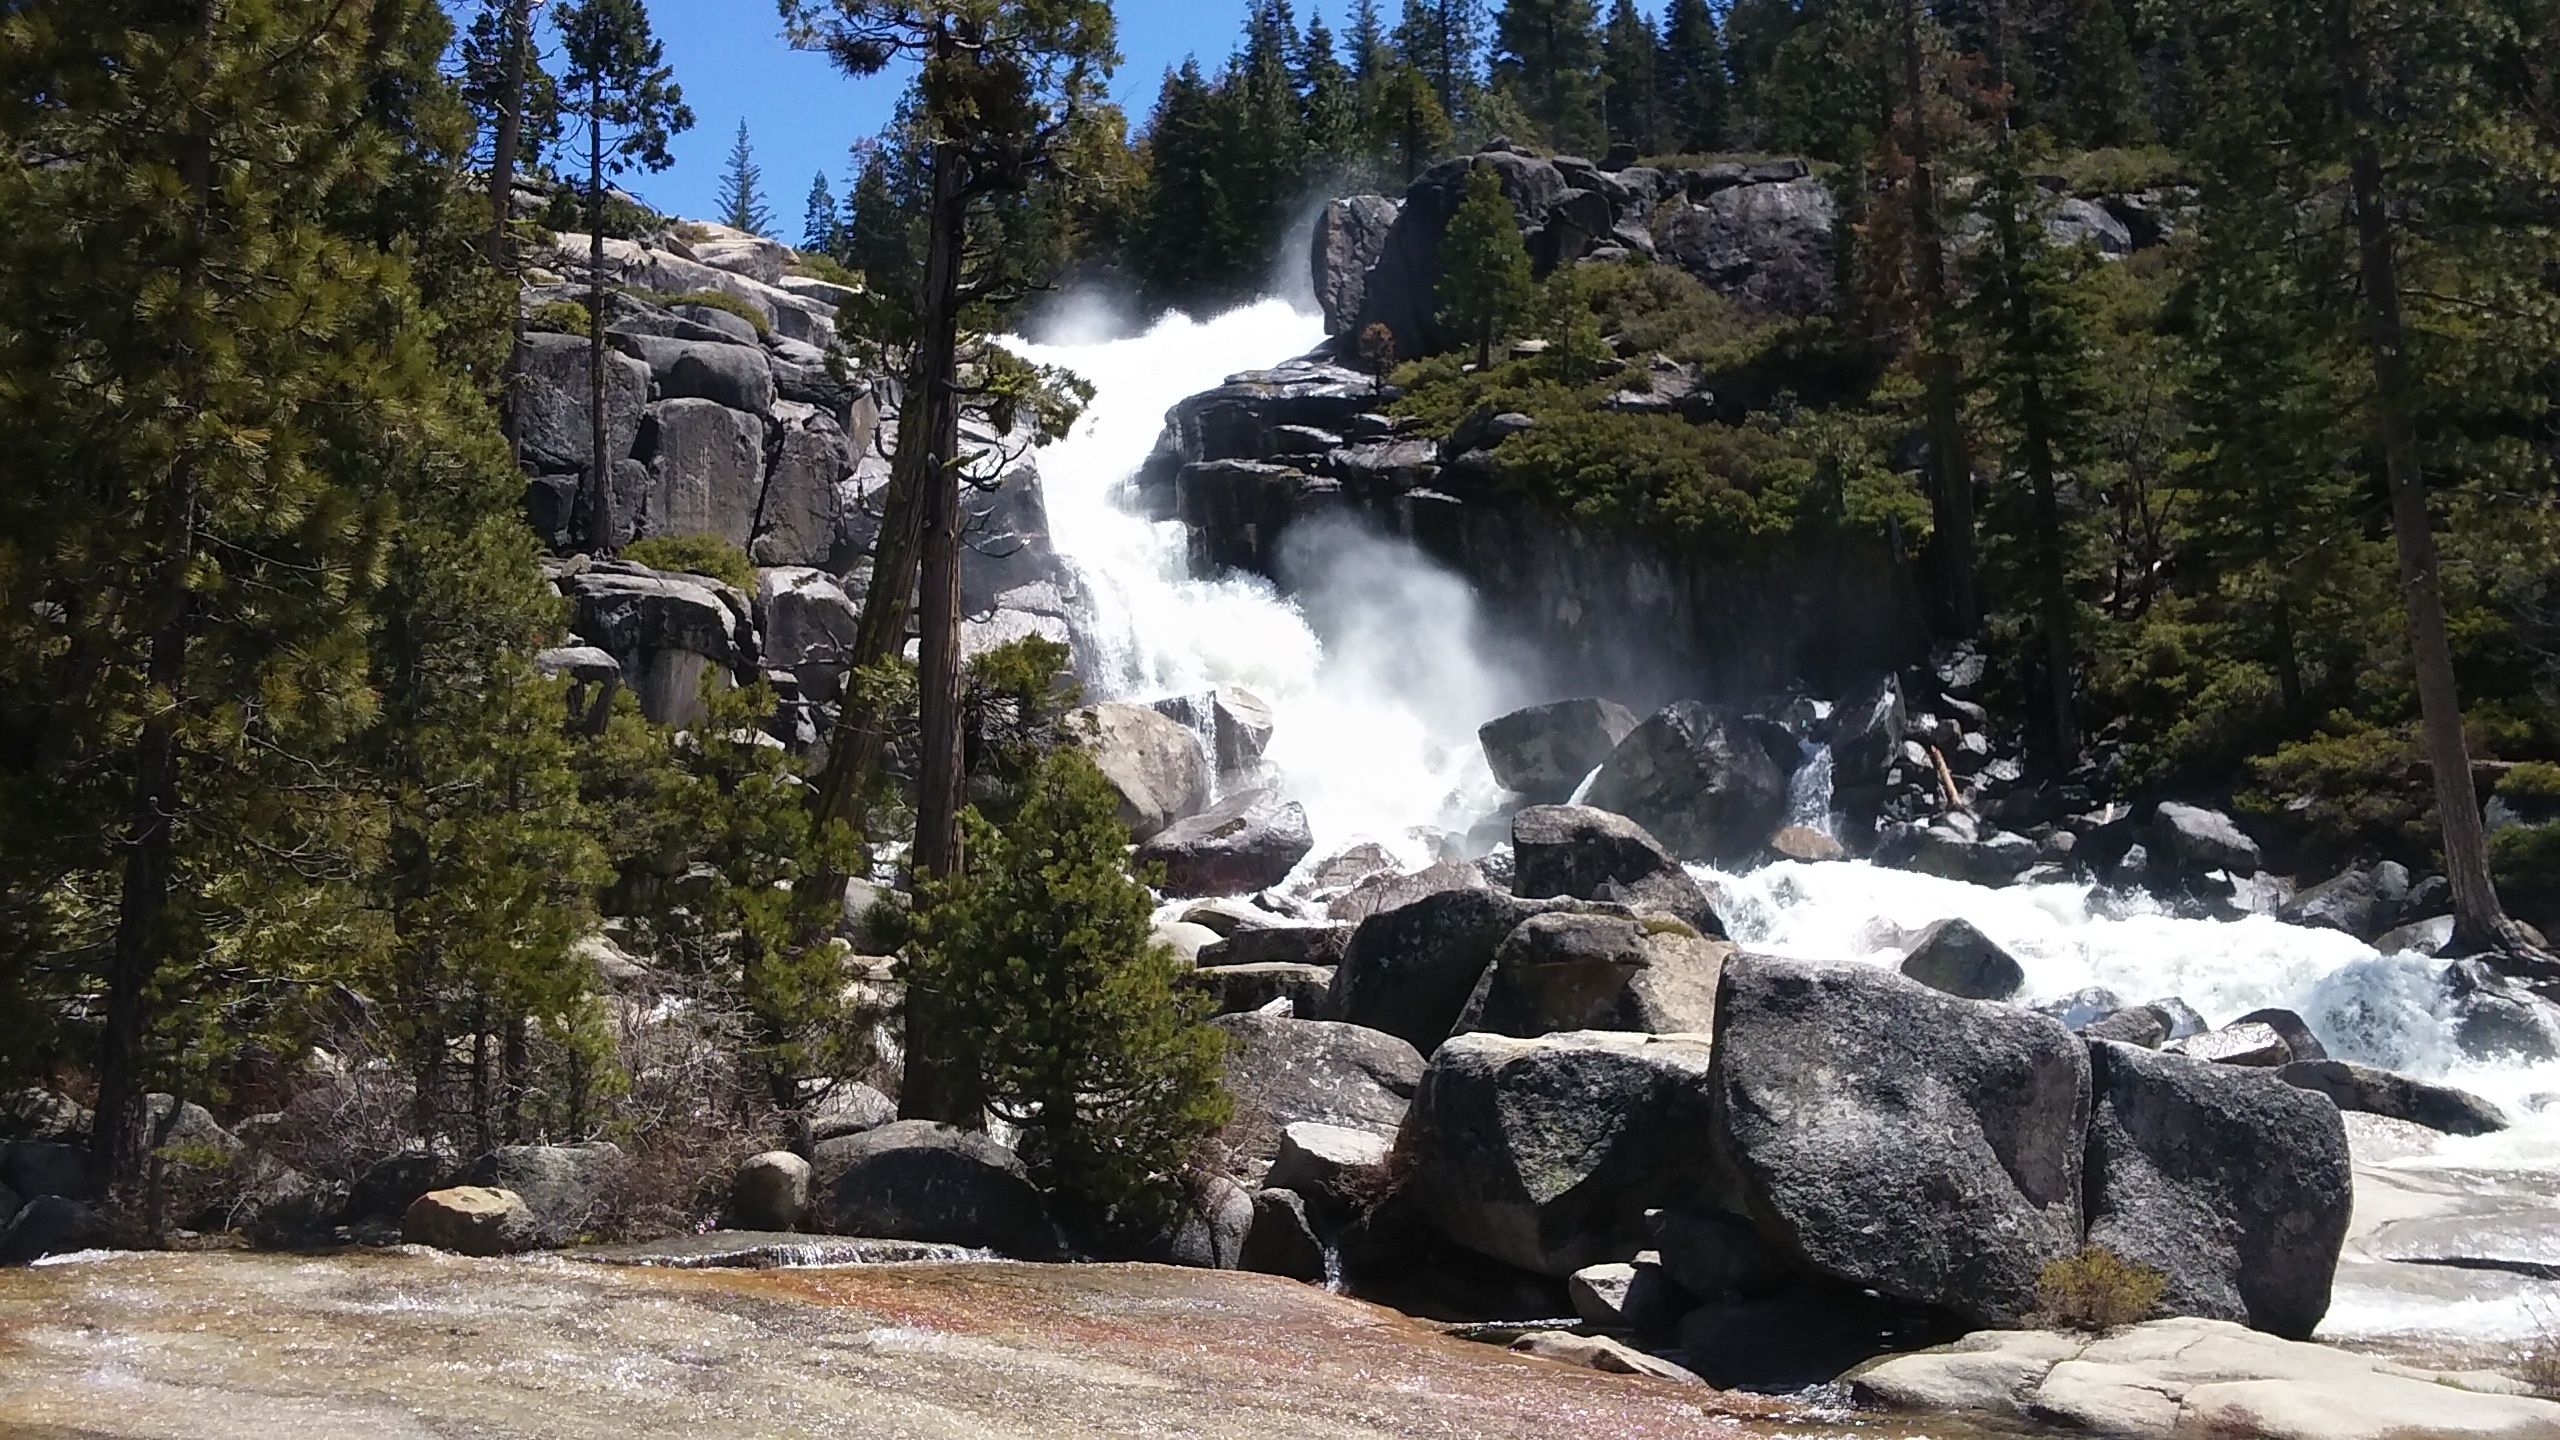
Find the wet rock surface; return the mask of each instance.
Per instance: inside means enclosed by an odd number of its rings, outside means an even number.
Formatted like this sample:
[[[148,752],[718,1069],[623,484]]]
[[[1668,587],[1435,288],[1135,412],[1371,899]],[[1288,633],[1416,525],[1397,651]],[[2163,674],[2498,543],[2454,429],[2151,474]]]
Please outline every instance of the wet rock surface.
[[[1568,1414],[1591,1433],[1660,1440],[1748,1433],[1734,1417],[1781,1413],[1786,1406],[1638,1377],[1597,1373],[1443,1336],[1390,1312],[1276,1277],[1140,1266],[911,1265],[800,1272],[679,1271],[404,1256],[330,1259],[153,1255],[0,1275],[0,1432],[52,1436],[534,1436],[578,1440],[674,1435],[706,1440],[840,1432],[934,1440],[1101,1440],[1160,1433],[1233,1440],[1279,1435],[1321,1440],[1534,1440]],[[119,1355],[112,1370],[98,1365],[104,1337]]]

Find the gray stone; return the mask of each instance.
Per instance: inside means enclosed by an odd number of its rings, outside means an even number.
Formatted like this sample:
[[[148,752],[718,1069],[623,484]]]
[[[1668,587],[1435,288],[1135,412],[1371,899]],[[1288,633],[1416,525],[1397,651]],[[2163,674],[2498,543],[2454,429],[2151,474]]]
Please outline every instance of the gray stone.
[[[625,1152],[609,1141],[590,1141],[577,1144],[553,1146],[503,1146],[480,1157],[462,1174],[463,1185],[507,1191],[519,1196],[531,1215],[533,1243],[547,1248],[568,1244],[605,1217],[614,1201],[614,1192],[629,1173]]]
[[[2288,1060],[2315,1060],[2327,1058],[2326,1050],[2301,1015],[2290,1009],[2267,1007],[2239,1016],[2228,1029],[2244,1025],[2263,1026],[2271,1030],[2281,1039]],[[2188,1044],[2200,1038],[2205,1027],[2198,1025],[2181,1038],[2181,1044]]]
[[[2251,1067],[2277,1067],[2296,1059],[2280,1033],[2270,1025],[2255,1021],[2245,1021],[2171,1043],[2166,1048],[2178,1054],[2230,1066]]]
[[[1578,1317],[1594,1328],[1644,1335],[1663,1334],[1673,1329],[1688,1305],[1687,1296],[1669,1278],[1656,1254],[1641,1251],[1635,1260],[1586,1266],[1567,1277],[1567,1292]]]
[[[1834,250],[1835,205],[1824,181],[1807,177],[1783,183],[1742,185],[1715,191],[1697,204],[1681,207],[1660,231],[1659,253],[1714,290],[1750,308],[1787,315],[1812,315],[1829,309],[1836,293]]]
[[[1207,740],[1203,748],[1212,751],[1221,775],[1250,771],[1260,760],[1272,736],[1274,720],[1268,703],[1249,691],[1233,686],[1220,686],[1208,691],[1156,700],[1151,706]]]
[[[1303,1120],[1283,1126],[1280,1144],[1264,1183],[1294,1191],[1322,1211],[1346,1217],[1379,1192],[1389,1166],[1391,1139],[1374,1132]]]
[[[1713,1027],[1716,990],[1723,961],[1734,951],[1729,943],[1705,939],[1677,920],[1589,914],[1559,913],[1531,916],[1501,941],[1458,1022],[1459,1032],[1484,1031],[1527,1038],[1560,1031],[1617,1030],[1658,1034],[1708,1031]]]
[[[2224,813],[2178,802],[2162,802],[2147,831],[2151,856],[2181,871],[2195,873],[2226,870],[2239,875],[2256,874],[2261,864],[2260,848]]]
[[[1231,1270],[1241,1268],[1259,1210],[1254,1193],[1226,1176],[1210,1176],[1185,1198],[1176,1213],[1174,1224],[1152,1249],[1148,1258],[1163,1263],[1199,1269]]]
[[[1593,770],[1602,764],[1636,726],[1637,718],[1624,707],[1606,699],[1588,698],[1552,702],[1512,712],[1479,726],[1478,737],[1497,783],[1536,802],[1564,802]]]
[[[2373,872],[2359,868],[2351,868],[2302,892],[2276,910],[2277,918],[2289,924],[2332,929],[2360,937],[2372,934],[2380,900]]]
[[[548,677],[565,676],[580,682],[618,682],[622,677],[622,665],[611,655],[595,646],[562,646],[537,651],[532,661],[537,672]]]
[[[1399,209],[1396,201],[1380,195],[1360,195],[1331,200],[1318,215],[1310,256],[1315,297],[1324,316],[1327,335],[1352,334],[1364,301],[1368,272],[1384,248]]]
[[[2479,1058],[2508,1057],[2540,1061],[2560,1054],[2560,1008],[2482,960],[2468,959],[2450,963],[2440,981],[2455,1021],[2457,1042],[2466,1054]],[[2452,919],[2447,916],[2441,924],[2449,938]]]
[[[2065,197],[2053,203],[2043,218],[2044,229],[2055,243],[2064,246],[2090,245],[2101,255],[2121,257],[2132,253],[2135,247],[2132,235],[2126,225],[2098,203],[2075,197]]]
[[[773,411],[777,397],[773,367],[750,333],[745,344],[702,343],[652,336],[618,333],[608,336],[615,349],[647,364],[659,399],[695,398],[713,401],[730,409],[761,416]]]
[[[1797,1278],[1787,1259],[1762,1238],[1749,1220],[1735,1215],[1676,1204],[1647,1216],[1655,1249],[1667,1274],[1688,1294],[1704,1301],[1764,1297],[1784,1289]]]
[[[2018,962],[1967,921],[1959,917],[1939,921],[1926,928],[1912,943],[1899,971],[1905,976],[1948,994],[1974,1000],[2009,1000],[2025,986],[2025,974]]]
[[[1590,805],[1631,818],[1682,859],[1731,864],[1755,856],[1785,817],[1786,780],[1764,747],[1735,714],[1695,702],[1680,702],[1643,721],[1613,752],[1586,797]]]
[[[765,1231],[795,1231],[809,1218],[812,1168],[807,1160],[789,1151],[767,1151],[751,1157],[740,1164],[731,1186],[731,1209],[742,1228]]]
[[[527,465],[545,471],[583,472],[591,466],[594,454],[590,407],[590,344],[586,337],[532,333],[524,338],[523,366],[511,396],[514,432]],[[630,456],[637,442],[642,412],[649,398],[650,372],[645,363],[608,351],[606,359],[606,432],[609,457],[618,459]]]
[[[0,1232],[0,1266],[25,1265],[48,1256],[108,1247],[115,1241],[113,1230],[101,1213],[86,1202],[59,1195],[29,1197]]]
[[[1702,888],[1660,842],[1634,821],[1593,806],[1533,806],[1514,815],[1511,826],[1514,893],[1527,898],[1567,897],[1624,904],[1635,911],[1675,916],[1706,935],[1722,935],[1722,926]]]
[[[1223,1080],[1235,1104],[1238,1124],[1234,1134],[1251,1160],[1272,1157],[1288,1124],[1307,1120],[1392,1138],[1402,1123],[1424,1072],[1424,1058],[1412,1045],[1393,1036],[1346,1023],[1248,1014],[1221,1016],[1208,1023],[1226,1032],[1230,1040]]]
[[[1395,1035],[1426,1054],[1452,1033],[1501,941],[1530,916],[1561,907],[1558,902],[1524,900],[1489,890],[1457,889],[1433,894],[1362,921],[1334,975],[1330,1010],[1344,1021]]]
[[[2336,1058],[2289,1062],[2276,1071],[2285,1083],[2327,1096],[2343,1111],[2355,1111],[2410,1122],[2447,1134],[2478,1135],[2506,1130],[2512,1122],[2496,1105],[2467,1091]]]
[[[1306,1201],[1296,1192],[1283,1188],[1266,1188],[1254,1194],[1251,1225],[1244,1242],[1239,1269],[1310,1282],[1322,1282],[1326,1276],[1326,1249],[1309,1216]]]
[[[401,1234],[404,1242],[471,1256],[489,1257],[516,1253],[545,1245],[541,1229],[523,1198],[509,1189],[467,1185],[432,1191],[414,1200],[403,1214]]]
[[[0,1181],[26,1201],[51,1194],[84,1201],[96,1200],[100,1193],[100,1184],[89,1145],[48,1141],[18,1141],[0,1147]]]
[[[2080,1028],[2078,1032],[2085,1039],[2112,1041],[2152,1050],[2160,1049],[2170,1037],[2173,1021],[2165,1011],[2149,1004],[2120,1009]]]
[[[40,1088],[28,1087],[0,1095],[0,1139],[79,1141],[87,1139],[95,1120],[91,1110],[57,1093]]]
[[[819,1103],[810,1118],[810,1139],[814,1143],[859,1133],[890,1123],[897,1118],[897,1104],[874,1086],[859,1081],[838,1081]]]
[[[1228,965],[1201,964],[1184,977],[1184,983],[1211,996],[1211,1014],[1230,1014],[1261,1010],[1278,1002],[1285,1002],[1287,1015],[1307,1019],[1328,1019],[1333,967],[1282,962],[1263,962]]]
[[[833,697],[849,664],[859,622],[859,607],[836,580],[823,571],[801,567],[772,567],[759,570],[756,611],[762,644],[761,662],[768,668],[791,671],[806,694],[821,700]]]
[[[2095,1097],[2087,1150],[2088,1242],[2167,1276],[2163,1306],[2172,1313],[2238,1321],[2294,1339],[2309,1337],[2328,1307],[2332,1277],[2346,1232],[2352,1200],[2349,1151],[2338,1111],[2325,1097],[2289,1086],[2276,1075],[2099,1041],[2089,1044]]]
[[[1290,923],[1238,928],[1200,954],[1203,966],[1286,964],[1328,968],[1339,963],[1356,927],[1343,923],[1309,924]]]
[[[1432,895],[1459,890],[1488,890],[1490,885],[1481,868],[1473,862],[1445,858],[1410,874],[1387,869],[1363,877],[1327,904],[1327,913],[1332,920],[1356,925],[1377,914],[1397,909]]]
[[[1313,838],[1304,808],[1275,791],[1259,789],[1236,793],[1195,815],[1175,821],[1138,845],[1136,865],[1161,870],[1161,889],[1170,896],[1228,895],[1254,892],[1279,883],[1313,849]]]
[[[715,535],[744,550],[752,538],[763,486],[764,422],[758,417],[702,398],[664,400],[650,408],[643,448],[651,476],[650,498],[640,532],[651,536]]]
[[[843,484],[854,472],[854,459],[844,433],[833,419],[815,413],[787,420],[781,428],[762,487],[749,552],[758,564],[826,566],[835,561],[844,520]]]
[[[1901,1299],[2006,1324],[2033,1311],[2043,1265],[2076,1252],[2080,1242],[2082,1152],[2091,1099],[2084,1045],[2050,1016],[1952,997],[1862,963],[1803,964],[1736,955],[1725,964],[1715,1032],[1717,1142],[1762,1233],[1806,1271]]]
[[[831,1231],[839,1234],[945,1243],[990,1250],[1015,1259],[1056,1259],[1064,1248],[1041,1195],[1017,1156],[984,1134],[921,1120],[902,1120],[829,1143],[834,1177],[829,1191]]]
[[[1442,1236],[1467,1249],[1529,1272],[1561,1278],[1642,1236],[1645,1212],[1705,1184],[1709,1044],[1705,1036],[1653,1036],[1584,1032],[1526,1039],[1475,1033],[1453,1038],[1432,1055],[1399,1142],[1412,1164],[1408,1190]]]
[[[1210,783],[1207,762],[1192,731],[1150,707],[1107,702],[1078,712],[1068,720],[1068,733],[1082,745],[1119,796],[1118,814],[1141,844],[1180,820],[1197,813],[1209,803]]]

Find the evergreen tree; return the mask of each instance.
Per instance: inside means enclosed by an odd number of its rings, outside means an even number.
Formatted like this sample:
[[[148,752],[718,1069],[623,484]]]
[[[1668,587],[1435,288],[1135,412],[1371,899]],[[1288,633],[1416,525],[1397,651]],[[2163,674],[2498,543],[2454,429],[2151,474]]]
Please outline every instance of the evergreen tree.
[[[974,329],[1029,283],[991,232],[999,205],[1049,176],[1116,61],[1113,16],[1104,0],[1057,0],[998,6],[975,0],[781,0],[787,35],[795,45],[822,50],[848,75],[869,77],[900,58],[917,64],[915,129],[928,146],[926,196],[915,230],[923,247],[911,324],[874,340],[896,349],[905,381],[886,511],[851,663],[858,672],[892,660],[903,647],[908,614],[918,621],[921,761],[912,861],[922,875],[948,878],[963,867],[964,700],[959,570],[967,518],[959,494],[972,460],[959,443],[962,412],[974,404],[1005,434],[1017,417],[1034,422],[1043,439],[1061,434],[1076,412],[1066,379],[1013,363]],[[958,1059],[959,1035],[928,1000],[907,1010],[908,1072],[902,1107],[909,1115],[964,1121],[979,1112]],[[815,797],[820,818],[847,821],[879,756],[875,723],[847,706]],[[845,872],[828,866],[803,891],[840,894]]]
[[[1480,63],[1485,43],[1482,0],[1406,0],[1393,38],[1398,54],[1427,80],[1442,115],[1453,124],[1472,116],[1475,98],[1481,87]]]
[[[1719,152],[1727,146],[1727,63],[1716,20],[1705,0],[1670,0],[1665,13],[1653,82],[1659,105],[1660,146],[1675,153],[1704,154]]]
[[[1660,102],[1656,87],[1656,52],[1661,43],[1650,20],[1629,0],[1613,0],[1603,40],[1603,71],[1608,141],[1634,147],[1640,157],[1659,151]]]
[[[1329,178],[1341,178],[1356,157],[1362,131],[1358,97],[1352,77],[1340,59],[1333,37],[1319,13],[1312,14],[1300,49],[1295,79],[1301,99],[1304,140],[1313,164]]]
[[[1493,80],[1521,106],[1542,141],[1556,148],[1575,153],[1593,152],[1604,137],[1602,45],[1597,12],[1592,0],[1505,0],[1494,21]]]
[[[1343,50],[1355,99],[1355,122],[1362,134],[1374,133],[1376,116],[1397,56],[1378,11],[1376,0],[1354,0],[1351,26],[1343,38]]]
[[[1453,125],[1425,74],[1410,63],[1399,61],[1387,77],[1372,142],[1375,150],[1387,158],[1391,173],[1409,186],[1425,168],[1447,152],[1454,140]]]
[[[819,170],[814,177],[804,205],[803,230],[799,248],[806,252],[833,256],[840,245],[844,223],[825,172]]]
[[[461,88],[487,139],[492,233],[491,255],[503,268],[512,264],[511,254],[501,254],[514,177],[520,160],[530,160],[533,168],[541,171],[564,136],[558,83],[543,65],[535,44],[532,0],[483,0],[460,44]]]
[[[937,995],[971,1037],[979,1083],[991,1109],[1026,1132],[1037,1175],[1087,1227],[1130,1217],[1130,1207],[1169,1202],[1190,1152],[1225,1122],[1229,1103],[1219,1083],[1222,1039],[1178,986],[1182,966],[1168,948],[1152,940],[1150,892],[1122,868],[1128,833],[1116,816],[1115,793],[1082,750],[1057,749],[1030,775],[1016,812],[1001,829],[968,812],[970,872],[933,889],[905,969],[909,987]]]
[[[612,507],[613,454],[605,424],[607,283],[604,257],[606,180],[635,166],[654,172],[673,165],[668,143],[695,122],[651,29],[643,0],[574,0],[557,18],[567,61],[561,81],[565,106],[583,128],[586,153],[586,222],[589,228],[590,425],[593,460],[579,499],[577,532],[590,553],[609,555],[618,542],[618,523]]]
[[[1252,255],[1258,246],[1235,202],[1230,166],[1234,139],[1221,106],[1195,60],[1188,60],[1166,76],[1148,126],[1150,162],[1131,250],[1153,305],[1186,306],[1228,298],[1242,278],[1239,257]]]
[[[2208,219],[2259,236],[2302,266],[2319,331],[2357,348],[2361,370],[2356,420],[2367,428],[2388,499],[2423,732],[2460,945],[2502,954],[2516,969],[2560,973],[2505,915],[2492,880],[2446,616],[2444,576],[2425,464],[2434,459],[2441,479],[2549,477],[2549,456],[2522,425],[2480,423],[2487,415],[2540,416],[2549,401],[2545,362],[2560,324],[2547,279],[2559,258],[2541,214],[2515,197],[2560,179],[2560,165],[2540,84],[2560,36],[2547,24],[2523,25],[2489,0],[2316,1],[2220,0],[2198,24],[2197,42],[2212,77],[2203,149],[2209,162]],[[2469,423],[2429,427],[2429,411],[2459,395]],[[2322,244],[2319,236],[2343,231],[2348,245]]]
[[[2067,144],[2089,148],[2140,144],[2151,138],[2151,125],[2143,103],[2141,72],[2132,39],[2130,18],[2121,0],[2060,0],[2036,48],[2043,52],[2035,67],[2035,118]]]
[[[723,173],[721,185],[722,223],[732,228],[756,235],[765,235],[773,225],[771,212],[763,196],[761,170],[754,160],[747,123],[741,118]]]
[[[1728,143],[1757,143],[1769,117],[1769,102],[1763,91],[1781,75],[1780,50],[1803,28],[1831,18],[1839,11],[1866,7],[1866,0],[1837,0],[1824,4],[1799,4],[1799,0],[1731,0],[1721,19],[1720,41],[1725,73],[1731,83],[1732,101],[1728,124]],[[1668,40],[1681,28],[1678,17],[1666,13],[1664,29]]]
[[[893,306],[911,310],[914,292],[921,279],[917,269],[912,207],[893,178],[898,166],[897,151],[883,144],[857,150],[857,178],[847,197],[836,258],[864,276],[866,291],[875,305]],[[873,315],[870,323],[904,323]]]
[[[1492,344],[1533,304],[1537,293],[1514,207],[1504,192],[1496,168],[1480,161],[1470,170],[1462,199],[1440,243],[1441,274],[1437,296],[1442,324],[1475,343],[1478,367],[1490,365]]]

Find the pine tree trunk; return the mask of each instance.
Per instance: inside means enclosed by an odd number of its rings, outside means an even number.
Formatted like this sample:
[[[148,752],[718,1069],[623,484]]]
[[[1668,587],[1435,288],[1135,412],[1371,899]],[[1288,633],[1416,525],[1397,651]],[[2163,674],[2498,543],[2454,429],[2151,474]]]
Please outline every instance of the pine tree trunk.
[[[913,476],[921,542],[921,637],[919,677],[923,767],[912,861],[919,874],[948,879],[960,868],[958,817],[962,788],[959,629],[960,508],[958,497],[957,339],[959,290],[966,245],[967,200],[958,147],[947,142],[937,147],[919,354],[906,401],[925,415],[917,454],[898,457]],[[902,1116],[976,1127],[984,1110],[975,1075],[941,997],[925,987],[910,987],[906,1019],[906,1066],[900,1099]]]
[[[606,293],[603,224],[603,83],[599,77],[591,86],[589,124],[590,148],[588,203],[590,283],[589,288],[590,329],[589,402],[592,454],[584,532],[585,547],[593,556],[609,556],[615,548],[612,484],[616,458],[610,452],[606,420]]]
[[[199,541],[201,473],[192,455],[182,455],[167,477],[155,520],[160,550],[145,592],[162,613],[148,640],[146,676],[154,703],[133,746],[125,841],[126,853],[107,977],[106,1011],[98,1060],[98,1099],[92,1136],[93,1153],[111,1200],[132,1203],[147,1179],[143,1073],[150,993],[161,965],[165,918],[175,869],[175,823],[181,807],[182,740],[179,727],[196,616],[191,575]],[[204,136],[188,136],[178,145],[178,169],[193,204],[193,231],[200,240],[211,224],[213,144]],[[179,266],[177,316],[191,316],[203,281],[199,263],[191,257]],[[184,391],[189,415],[200,415],[207,404],[200,373],[190,375]],[[211,11],[202,12],[203,43],[210,43]]]
[[[2485,951],[2504,957],[2510,967],[2549,977],[2553,964],[2503,911],[2490,872],[2485,829],[2472,772],[2442,603],[2440,570],[2410,407],[2419,382],[2409,358],[2388,195],[2379,152],[2369,133],[2376,119],[2346,6],[2333,0],[2339,77],[2348,118],[2359,130],[2350,159],[2350,179],[2377,436],[2383,459],[2421,710],[2425,752],[2432,770],[2446,870],[2455,902],[2454,952]]]
[[[505,21],[505,41],[508,47],[490,171],[491,223],[488,252],[491,263],[503,273],[512,276],[510,235],[511,197],[521,143],[524,96],[530,49],[531,0],[510,0]]]
[[[1980,617],[1975,578],[1972,478],[1959,415],[1959,375],[1940,333],[1948,318],[1949,293],[1938,211],[1939,199],[1922,82],[1922,50],[1915,0],[1901,0],[1906,157],[1911,167],[1910,204],[1921,309],[1918,339],[1925,390],[1925,418],[1931,465],[1932,555],[1943,618],[1952,637],[1969,638],[1979,630]]]
[[[2040,374],[2031,362],[2021,365],[2020,404],[2024,458],[2030,484],[2039,635],[2044,653],[2048,735],[2052,763],[2059,772],[2075,764],[2079,750],[2072,687],[2071,605],[2062,544],[2052,418]],[[2028,292],[2023,234],[2014,192],[2001,195],[1998,222],[2010,343],[2022,362],[2033,354],[2035,316]],[[2005,153],[2010,143],[2004,122],[2001,144]]]

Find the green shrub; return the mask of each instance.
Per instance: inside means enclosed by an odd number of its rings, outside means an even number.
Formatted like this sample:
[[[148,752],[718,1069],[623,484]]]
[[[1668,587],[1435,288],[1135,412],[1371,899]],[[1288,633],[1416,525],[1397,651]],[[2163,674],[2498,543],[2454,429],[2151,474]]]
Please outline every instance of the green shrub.
[[[1053,750],[1028,779],[1014,816],[1000,829],[973,809],[965,814],[967,873],[926,890],[918,915],[919,941],[908,953],[908,996],[933,995],[955,1035],[967,1035],[990,1110],[1028,1132],[1025,1152],[1041,1182],[1058,1193],[1064,1213],[1091,1226],[1163,1212],[1179,1198],[1181,1170],[1232,1113],[1219,1079],[1225,1036],[1200,1022],[1203,1005],[1179,984],[1186,966],[1152,936],[1152,897],[1123,866],[1128,833],[1117,817],[1117,795],[1082,749]]]
[[[2278,745],[2273,753],[2250,763],[2257,784],[2240,795],[2241,809],[2273,819],[2294,829],[2307,844],[2325,853],[2377,852],[2424,857],[2433,845],[2431,788],[2422,771],[2422,752],[2414,726],[2373,727],[2344,716],[2331,716],[2329,733]],[[2265,698],[2272,710],[2272,678]]]
[[[664,217],[619,195],[607,194],[603,207],[602,233],[608,238],[640,240],[659,233],[666,224]],[[574,187],[564,186],[554,190],[538,220],[543,227],[554,232],[590,233],[583,193]]]
[[[864,288],[864,279],[861,274],[822,252],[797,252],[787,268],[790,274],[856,289]]]
[[[592,334],[592,316],[586,304],[572,300],[553,300],[538,306],[528,315],[527,328],[532,331],[586,336]]]
[[[2068,189],[2082,195],[2123,194],[2186,182],[2178,155],[2164,147],[2113,147],[2084,152],[2061,159],[2055,166]]]
[[[1585,520],[1622,522],[1689,542],[1734,542],[1787,531],[1812,466],[1780,436],[1758,427],[1690,424],[1675,417],[1590,410],[1543,416],[1536,427],[1508,440],[1494,452],[1496,477],[1503,485]]]
[[[2560,914],[2560,822],[2511,826],[2491,835],[2489,848],[2492,874],[2501,901],[2507,909],[2543,929]]]
[[[2038,1286],[2038,1319],[2051,1328],[2103,1332],[2142,1321],[2155,1313],[2165,1289],[2165,1278],[2158,1270],[2123,1259],[2101,1246],[2087,1245],[2074,1256],[2050,1262],[2041,1273]]]
[[[703,575],[751,593],[756,589],[755,567],[744,552],[721,536],[704,533],[645,537],[622,548],[622,559],[654,569]]]
[[[661,307],[698,306],[722,311],[746,320],[760,337],[770,333],[770,322],[762,310],[751,302],[725,292],[706,290],[679,293],[641,292],[638,298]]]
[[[2506,798],[2522,809],[2543,809],[2560,806],[2560,764],[2531,761],[2517,764],[2502,777],[2496,789],[2497,794]]]

